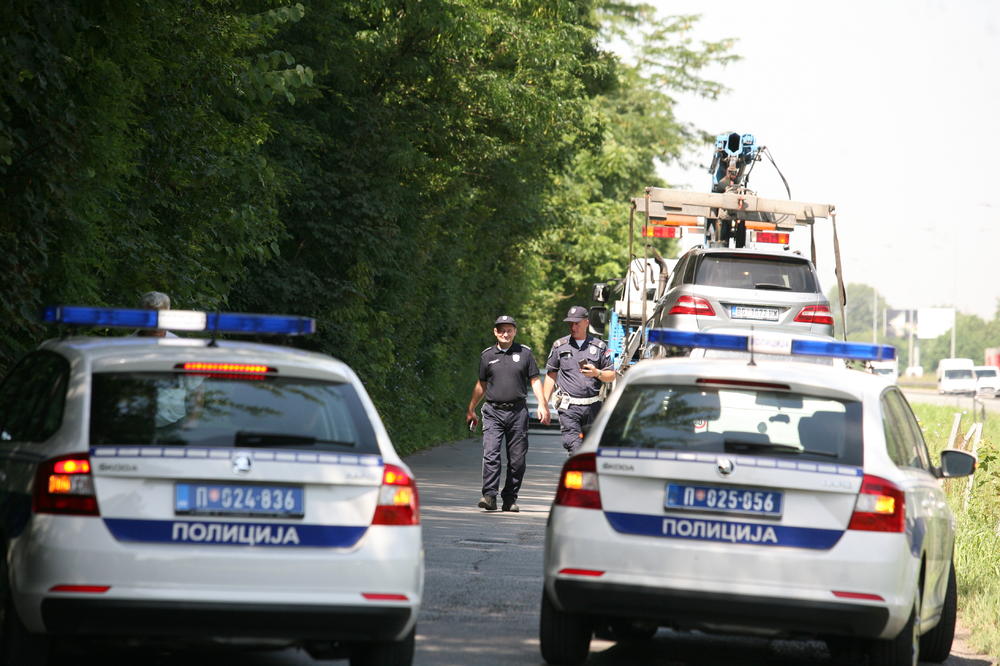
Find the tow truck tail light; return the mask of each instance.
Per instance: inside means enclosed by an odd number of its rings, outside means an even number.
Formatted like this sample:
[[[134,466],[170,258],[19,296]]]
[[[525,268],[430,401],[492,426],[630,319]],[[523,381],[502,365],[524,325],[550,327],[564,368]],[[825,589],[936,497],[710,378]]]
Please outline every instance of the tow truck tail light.
[[[865,475],[848,528],[854,530],[890,532],[903,532],[905,520],[905,497],[902,491],[892,482],[873,475]]]
[[[390,464],[385,464],[383,471],[383,478],[379,493],[378,504],[372,521],[372,525],[416,525],[420,523],[419,516],[419,500],[415,480],[400,467]]]
[[[834,321],[829,307],[824,305],[813,305],[804,307],[794,318],[794,322],[833,325]]]
[[[52,459],[40,463],[36,471],[33,490],[33,512],[44,513],[98,516],[99,512],[88,454],[74,454]]]
[[[709,316],[715,316],[715,313],[709,302],[703,298],[687,295],[681,295],[667,314],[679,314]]]
[[[790,233],[767,231],[760,231],[756,233],[755,238],[756,242],[765,243],[774,243],[788,245],[789,243]]]
[[[602,508],[596,468],[596,455],[592,453],[586,453],[572,457],[564,464],[554,502],[557,505],[596,509]]]

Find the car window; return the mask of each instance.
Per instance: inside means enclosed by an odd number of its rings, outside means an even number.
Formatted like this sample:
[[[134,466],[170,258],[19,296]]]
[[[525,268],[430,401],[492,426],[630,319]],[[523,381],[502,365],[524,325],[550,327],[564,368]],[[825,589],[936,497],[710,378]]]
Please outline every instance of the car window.
[[[972,370],[966,369],[954,369],[952,370],[946,370],[944,374],[945,378],[950,379],[969,379],[973,378]]]
[[[69,375],[69,363],[64,357],[51,352],[44,351],[30,354],[17,364],[0,386],[0,440],[7,441],[37,442],[46,440],[58,430],[62,422]]]
[[[378,453],[374,432],[356,392],[350,384],[271,376],[247,378],[230,376],[143,372],[139,373],[94,373],[93,378],[90,445],[167,445],[301,447],[367,453]]]
[[[977,378],[988,377],[997,377],[997,372],[993,369],[976,369],[975,372]]]
[[[791,456],[796,458],[853,465],[862,465],[861,403],[795,393],[747,389],[703,389],[687,386],[653,385],[632,385],[625,388],[601,437],[601,446],[669,450],[725,452],[770,456]]]
[[[883,426],[886,438],[889,456],[897,466],[925,469],[929,469],[930,464],[925,442],[918,424],[905,400],[897,390],[889,389],[883,395],[881,401],[883,416]]]
[[[697,284],[730,288],[754,289],[763,290],[768,289],[786,291],[815,293],[818,289],[813,273],[808,263],[779,257],[765,257],[745,255],[709,254],[701,257],[694,280]]]

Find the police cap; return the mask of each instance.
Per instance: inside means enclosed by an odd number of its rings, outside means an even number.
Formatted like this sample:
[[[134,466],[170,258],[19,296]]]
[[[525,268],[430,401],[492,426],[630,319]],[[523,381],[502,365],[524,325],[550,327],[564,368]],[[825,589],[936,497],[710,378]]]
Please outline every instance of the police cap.
[[[512,316],[506,315],[500,315],[496,320],[493,327],[497,327],[502,324],[510,324],[516,328],[517,326],[516,322]]]
[[[568,311],[566,317],[563,321],[566,322],[578,322],[589,318],[589,313],[587,309],[581,306],[572,306]]]

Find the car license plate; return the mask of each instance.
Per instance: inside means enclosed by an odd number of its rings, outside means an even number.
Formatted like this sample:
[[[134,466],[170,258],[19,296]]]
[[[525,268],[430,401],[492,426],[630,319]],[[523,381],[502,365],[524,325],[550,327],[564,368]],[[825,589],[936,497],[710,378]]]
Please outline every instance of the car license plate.
[[[304,517],[304,492],[301,487],[285,486],[184,483],[177,483],[175,487],[175,510],[177,514],[194,515],[297,517]]]
[[[769,491],[730,487],[718,487],[669,483],[667,487],[665,507],[669,509],[682,509],[764,516],[781,516],[783,493],[779,491]]]
[[[743,319],[769,321],[778,321],[780,316],[780,311],[778,308],[732,305],[730,308],[730,315],[732,319]]]

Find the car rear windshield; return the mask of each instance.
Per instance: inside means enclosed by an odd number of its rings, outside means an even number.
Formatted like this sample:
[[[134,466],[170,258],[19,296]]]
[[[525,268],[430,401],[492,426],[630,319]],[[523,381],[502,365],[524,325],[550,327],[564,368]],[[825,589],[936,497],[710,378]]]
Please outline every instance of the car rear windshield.
[[[219,447],[284,447],[372,453],[379,453],[374,432],[355,389],[349,384],[270,376],[250,379],[228,376],[149,372],[145,373],[99,373],[93,375],[90,432],[90,445],[193,445]]]
[[[957,369],[953,370],[945,370],[945,377],[949,379],[969,379],[973,378],[973,371],[969,369]]]
[[[976,369],[975,372],[977,378],[984,377],[996,377],[997,373],[995,369]]]
[[[807,262],[776,257],[718,254],[702,255],[695,278],[696,284],[729,288],[772,290],[815,293],[819,291],[811,266]]]
[[[705,390],[696,387],[660,385],[631,385],[625,389],[615,408],[601,437],[601,446],[612,447],[739,454],[784,457],[852,465],[862,465],[861,403],[781,391],[718,388]]]

